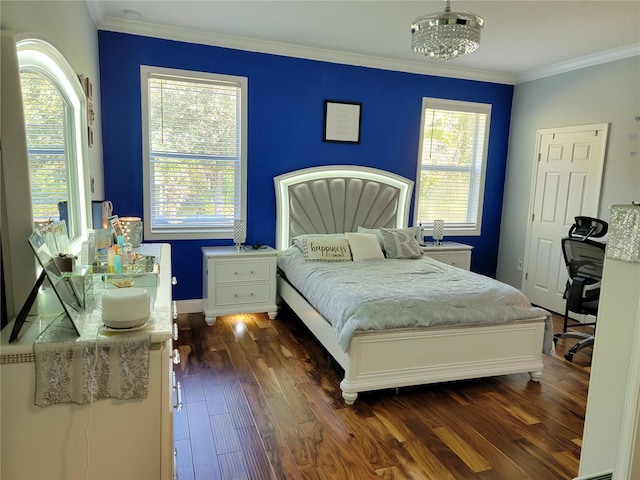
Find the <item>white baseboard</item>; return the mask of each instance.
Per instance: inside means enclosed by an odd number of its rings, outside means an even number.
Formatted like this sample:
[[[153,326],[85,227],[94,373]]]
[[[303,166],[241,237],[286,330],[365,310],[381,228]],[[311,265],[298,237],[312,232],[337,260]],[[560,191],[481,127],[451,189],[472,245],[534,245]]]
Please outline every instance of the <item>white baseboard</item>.
[[[202,312],[202,300],[198,299],[192,299],[188,300],[184,300],[176,301],[177,311],[178,314],[189,313],[193,313]]]
[[[609,472],[605,472],[585,475],[574,478],[573,480],[611,480],[613,475],[611,471],[607,471]]]

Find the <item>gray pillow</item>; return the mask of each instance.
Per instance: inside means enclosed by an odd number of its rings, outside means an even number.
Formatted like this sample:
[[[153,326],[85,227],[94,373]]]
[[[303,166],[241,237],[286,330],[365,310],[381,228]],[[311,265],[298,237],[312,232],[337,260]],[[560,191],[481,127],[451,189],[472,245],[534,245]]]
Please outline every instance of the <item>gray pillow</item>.
[[[387,258],[406,258],[413,259],[422,257],[422,250],[415,237],[415,228],[399,229],[394,229],[380,228],[383,239],[385,252]]]

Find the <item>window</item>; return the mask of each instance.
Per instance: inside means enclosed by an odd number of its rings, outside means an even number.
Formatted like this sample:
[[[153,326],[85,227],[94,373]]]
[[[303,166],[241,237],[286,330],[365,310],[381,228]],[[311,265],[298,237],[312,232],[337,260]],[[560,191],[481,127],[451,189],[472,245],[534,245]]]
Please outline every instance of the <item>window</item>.
[[[50,43],[37,39],[27,39],[16,42],[20,69],[20,79],[26,130],[33,221],[35,226],[65,218],[70,239],[74,241],[84,237],[88,228],[90,211],[89,206],[87,155],[86,124],[86,98],[75,73],[63,56]]]
[[[25,117],[29,162],[33,219],[36,224],[45,224],[50,219],[59,220],[58,202],[68,202],[67,159],[67,148],[65,144],[65,127],[68,123],[69,108],[53,83],[45,75],[25,70],[21,74],[21,84]]]
[[[246,201],[247,78],[178,70],[141,66],[144,164],[145,239],[164,239],[232,238],[234,219],[245,219]]]
[[[417,205],[415,209],[415,224],[422,223],[427,231],[431,231],[435,219],[445,220],[445,233],[449,235],[479,235],[481,230],[482,209],[491,105],[484,104],[424,98],[422,106],[422,123],[416,189]]]

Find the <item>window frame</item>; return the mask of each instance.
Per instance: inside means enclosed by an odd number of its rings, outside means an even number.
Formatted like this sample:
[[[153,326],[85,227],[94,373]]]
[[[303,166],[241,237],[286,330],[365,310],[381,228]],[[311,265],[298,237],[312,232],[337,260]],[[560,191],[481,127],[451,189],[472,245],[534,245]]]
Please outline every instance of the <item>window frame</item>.
[[[87,99],[75,72],[61,53],[47,41],[33,37],[17,40],[16,47],[20,72],[27,70],[47,77],[58,90],[69,110],[65,130],[65,141],[68,146],[66,154],[68,201],[68,229],[71,251],[75,253],[79,252],[81,243],[88,239],[88,230],[91,224],[91,195],[89,191],[90,179],[88,156],[88,142]]]
[[[228,239],[233,238],[233,219],[227,224],[217,227],[200,227],[186,228],[182,226],[169,226],[153,229],[151,222],[151,197],[150,132],[149,105],[149,78],[165,76],[196,83],[207,82],[234,83],[240,85],[241,92],[240,107],[240,159],[239,163],[240,173],[239,177],[240,181],[236,202],[239,206],[235,216],[237,220],[242,220],[246,222],[247,196],[247,159],[248,129],[248,77],[226,75],[214,73],[141,65],[140,69],[141,81],[142,137],[143,153],[143,205],[144,216],[148,221],[143,222],[145,239],[152,240]],[[189,156],[198,157],[192,151]]]
[[[444,217],[445,227],[445,234],[449,236],[477,236],[481,235],[486,177],[486,171],[488,159],[488,147],[489,141],[492,104],[424,97],[422,98],[420,132],[418,150],[414,204],[414,225],[422,225],[422,235],[429,236],[433,234],[433,222],[421,222],[419,212],[421,175],[424,170],[422,163],[423,150],[425,146],[425,116],[427,110],[447,110],[455,112],[486,114],[485,132],[482,147],[481,164],[478,172],[479,180],[477,188],[476,219],[475,223],[459,223],[449,222]],[[465,170],[474,170],[472,165]],[[441,170],[452,170],[450,167]],[[470,181],[470,187],[474,188]]]

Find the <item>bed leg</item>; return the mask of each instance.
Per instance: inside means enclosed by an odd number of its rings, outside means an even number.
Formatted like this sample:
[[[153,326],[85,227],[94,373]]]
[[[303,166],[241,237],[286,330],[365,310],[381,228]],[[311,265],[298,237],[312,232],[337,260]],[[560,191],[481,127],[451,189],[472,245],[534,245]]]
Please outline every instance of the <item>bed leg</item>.
[[[342,395],[347,405],[353,405],[356,400],[358,396],[358,393],[349,393],[344,391],[343,390]]]
[[[535,371],[533,372],[529,372],[530,377],[531,381],[535,382],[539,382],[542,376],[543,372],[541,371]]]
[[[217,318],[216,316],[209,316],[205,314],[205,321],[208,326],[213,326]]]

